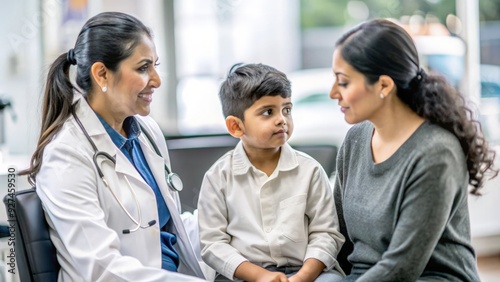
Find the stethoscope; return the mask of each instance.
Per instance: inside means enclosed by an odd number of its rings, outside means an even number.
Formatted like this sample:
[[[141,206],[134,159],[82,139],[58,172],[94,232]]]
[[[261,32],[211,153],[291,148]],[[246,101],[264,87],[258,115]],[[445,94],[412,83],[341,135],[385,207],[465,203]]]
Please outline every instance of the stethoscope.
[[[104,184],[106,186],[122,209],[130,219],[136,226],[134,229],[123,229],[123,234],[128,234],[136,231],[140,228],[144,229],[152,226],[156,224],[156,220],[152,220],[147,223],[147,225],[142,226],[142,214],[140,205],[138,201],[138,198],[135,192],[132,188],[126,175],[125,178],[127,185],[135,200],[138,212],[138,216],[139,220],[136,220],[130,213],[113,191],[106,180],[102,171],[98,164],[97,159],[100,156],[104,157],[116,165],[116,159],[109,154],[103,151],[99,151],[75,112],[73,110],[72,115],[94,150],[93,161],[98,173]],[[170,171],[165,162],[164,161],[164,166],[166,174],[165,178],[169,188],[175,191],[182,191],[183,185],[181,178],[177,174]],[[162,157],[160,150],[150,135],[140,123],[141,130],[145,135],[158,156]]]

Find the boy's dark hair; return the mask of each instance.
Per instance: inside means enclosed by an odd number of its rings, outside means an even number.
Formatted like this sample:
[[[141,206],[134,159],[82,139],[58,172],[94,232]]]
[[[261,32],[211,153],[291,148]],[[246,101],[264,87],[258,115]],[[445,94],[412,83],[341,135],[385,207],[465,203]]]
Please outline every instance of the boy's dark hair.
[[[224,117],[231,115],[240,118],[243,122],[244,118],[244,111],[253,105],[254,102],[264,96],[275,96],[279,95],[284,98],[291,97],[291,84],[284,73],[270,66],[262,64],[245,64],[239,63],[232,66],[228,73],[227,77],[220,87],[219,96],[222,106]]]

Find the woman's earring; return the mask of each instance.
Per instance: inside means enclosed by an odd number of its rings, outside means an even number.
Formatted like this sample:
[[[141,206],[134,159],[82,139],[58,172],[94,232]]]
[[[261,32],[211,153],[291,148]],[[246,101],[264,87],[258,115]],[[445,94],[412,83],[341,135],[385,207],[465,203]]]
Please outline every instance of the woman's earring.
[[[383,93],[380,93],[379,95],[380,99],[384,99],[385,97]]]
[[[103,93],[107,92],[107,87],[105,86],[103,87],[102,88],[102,92],[105,92]]]

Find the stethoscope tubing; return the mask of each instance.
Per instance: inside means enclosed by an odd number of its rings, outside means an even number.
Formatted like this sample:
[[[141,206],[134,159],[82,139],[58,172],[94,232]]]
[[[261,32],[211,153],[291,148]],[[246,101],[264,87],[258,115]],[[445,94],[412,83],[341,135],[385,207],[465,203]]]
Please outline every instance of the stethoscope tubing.
[[[125,175],[125,180],[127,183],[128,188],[131,192],[134,198],[137,208],[138,216],[139,220],[136,220],[127,209],[111,188],[98,164],[98,157],[101,156],[107,159],[116,165],[116,159],[106,152],[99,151],[75,112],[72,110],[72,115],[88,141],[91,145],[94,151],[93,162],[99,176],[108,190],[109,190],[116,201],[127,216],[136,226],[132,229],[124,229],[122,233],[127,234],[136,231],[140,228],[144,229],[156,224],[156,220],[152,220],[148,222],[148,225],[142,225],[142,212],[138,198],[127,177]],[[166,181],[171,190],[182,191],[182,183],[178,175],[170,171],[164,162],[164,167],[167,174]],[[141,130],[149,141],[156,153],[161,156],[159,149],[149,133],[141,125]],[[176,186],[171,177],[177,177],[179,181],[180,187]]]

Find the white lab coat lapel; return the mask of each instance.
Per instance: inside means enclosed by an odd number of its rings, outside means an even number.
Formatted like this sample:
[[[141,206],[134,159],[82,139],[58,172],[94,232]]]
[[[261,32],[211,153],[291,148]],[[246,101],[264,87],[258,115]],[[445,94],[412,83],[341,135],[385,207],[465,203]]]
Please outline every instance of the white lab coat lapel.
[[[203,277],[204,275],[193,249],[188,235],[184,227],[183,222],[180,216],[180,209],[176,203],[173,196],[176,192],[171,190],[166,181],[164,168],[165,162],[164,158],[159,156],[154,150],[151,144],[145,135],[146,134],[141,134],[140,139],[143,152],[153,174],[156,180],[169,211],[172,219],[174,233],[179,237],[177,241],[178,246],[177,250],[181,252],[180,256],[181,262],[185,264],[187,268],[196,271],[192,275]],[[150,131],[149,134],[153,134]]]
[[[140,188],[143,189],[150,189],[149,187],[142,177],[131,163],[122,152],[118,149],[109,136],[101,122],[87,103],[87,101],[82,97],[79,102],[80,103],[76,110],[77,115],[98,149],[99,150],[107,153],[116,159],[115,171],[119,174],[123,174],[129,177],[135,178],[139,182],[141,183]],[[108,160],[103,158],[99,158],[97,161],[99,165]]]
[[[116,159],[116,165],[109,167],[111,165],[109,161],[103,157],[98,158],[97,163],[104,173],[109,184],[116,193],[120,194],[120,191],[125,191],[123,196],[122,203],[127,203],[127,197],[132,197],[128,189],[117,189],[123,185],[120,181],[127,177],[130,181],[132,188],[139,196],[139,200],[145,199],[144,195],[148,195],[147,198],[154,199],[154,193],[145,182],[137,171],[120,150],[115,145],[110,138],[101,122],[82,96],[78,94],[79,105],[75,107],[75,112],[77,116],[99,151],[105,152]],[[153,265],[157,267],[161,267],[161,249],[158,241],[146,243],[146,249],[134,250],[135,254],[142,259],[141,261],[149,265]],[[117,230],[119,238],[122,240],[128,239],[123,236],[135,236],[144,240],[148,240],[151,236],[146,232],[151,232],[155,229],[159,231],[158,227],[153,227],[149,230],[145,231],[140,231],[131,235],[123,235]],[[132,227],[130,219],[124,215],[118,218],[115,218],[110,224],[115,226]],[[142,210],[142,219],[146,222],[152,219],[158,220],[157,210]],[[103,191],[103,204],[113,197],[106,191],[102,182],[98,181],[98,185],[102,187],[99,191]],[[134,202],[128,209],[136,219],[137,217],[137,210]],[[88,143],[86,139],[81,141],[83,145]],[[123,249],[134,249],[127,246]],[[76,121],[73,121],[75,126],[78,127]],[[122,213],[121,209],[115,213]],[[115,177],[112,172],[117,172]],[[115,203],[114,198],[110,202]]]
[[[123,174],[127,177],[130,177],[135,179],[140,183],[139,188],[142,189],[152,190],[142,177],[137,170],[126,156],[115,146],[116,156],[115,154],[116,159],[116,163],[115,170],[118,174]]]
[[[166,182],[166,173],[164,168],[165,162],[164,158],[156,153],[153,148],[151,144],[147,138],[144,133],[141,133],[140,137],[139,137],[142,150],[153,175],[157,183],[164,198],[168,197],[171,198],[174,196],[170,193],[173,193]],[[169,211],[170,209],[173,207],[169,207]],[[177,208],[174,209],[177,210]]]
[[[177,234],[178,238],[177,242],[178,246],[177,248],[180,253],[181,267],[186,269],[180,272],[204,278],[204,274],[197,259],[182,221],[180,217],[180,210],[175,199],[176,192],[170,191],[165,180],[164,159],[156,154],[144,134],[140,134],[141,147],[150,168],[158,184],[163,197],[170,212],[173,224],[171,232]],[[139,180],[135,182],[134,189],[143,189],[154,197],[154,193],[127,158],[114,144],[100,121],[88,104],[86,100],[80,95],[75,95],[80,104],[76,108],[76,113],[85,128],[95,144],[99,151],[105,152],[116,158],[115,170],[119,177],[127,176]],[[143,250],[147,254],[152,254],[159,250]],[[100,165],[106,160],[100,158],[97,163]],[[109,183],[114,187],[120,183]],[[155,209],[154,214],[159,218]],[[160,266],[162,261],[157,261]],[[128,223],[128,219],[123,219]],[[155,132],[149,132],[151,135]]]

